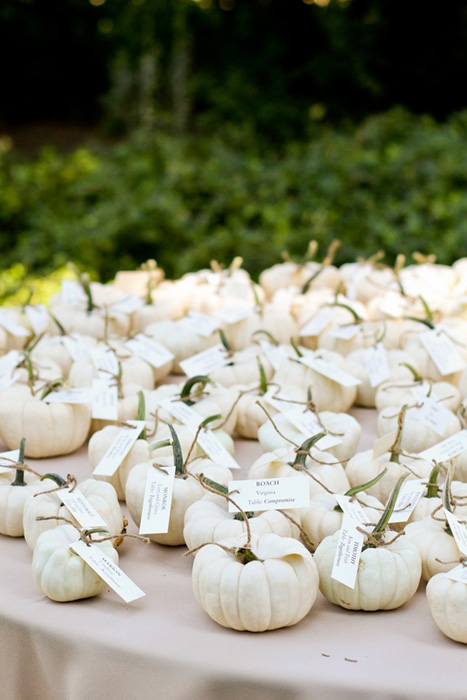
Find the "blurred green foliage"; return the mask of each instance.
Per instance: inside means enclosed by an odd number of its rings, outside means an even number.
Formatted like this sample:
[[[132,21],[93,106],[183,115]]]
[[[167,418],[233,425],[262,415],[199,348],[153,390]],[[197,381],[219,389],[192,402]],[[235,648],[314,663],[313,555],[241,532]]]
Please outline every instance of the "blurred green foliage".
[[[0,256],[3,270],[21,261],[28,274],[44,275],[72,260],[103,281],[111,279],[119,269],[133,269],[149,258],[155,258],[168,276],[176,278],[188,270],[208,266],[212,258],[227,265],[236,254],[243,257],[245,267],[255,276],[263,268],[279,261],[285,249],[293,256],[303,256],[310,238],[319,241],[321,254],[333,238],[342,240],[337,263],[385,250],[388,263],[400,252],[410,255],[414,250],[438,255],[438,261],[449,263],[467,253],[467,111],[456,114],[440,125],[429,117],[417,117],[400,108],[367,119],[346,131],[317,125],[307,141],[290,142],[280,148],[267,145],[247,128],[221,131],[211,137],[177,136],[145,131],[135,132],[132,137],[107,148],[82,148],[63,155],[48,146],[36,158],[26,160],[6,147],[0,150]]]

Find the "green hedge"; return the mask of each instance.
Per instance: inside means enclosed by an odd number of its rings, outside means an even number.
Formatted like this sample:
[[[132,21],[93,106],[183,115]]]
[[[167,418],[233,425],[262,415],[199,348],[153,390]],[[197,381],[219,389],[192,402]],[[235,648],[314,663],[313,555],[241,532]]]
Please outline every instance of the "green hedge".
[[[112,278],[118,269],[132,269],[148,258],[155,258],[169,277],[178,277],[186,271],[208,265],[211,259],[228,264],[235,255],[242,255],[245,266],[254,276],[264,267],[279,261],[283,249],[295,257],[303,254],[311,238],[319,240],[321,253],[334,237],[342,241],[337,263],[385,250],[388,263],[400,252],[410,255],[413,250],[436,254],[440,262],[450,262],[467,254],[467,112],[458,113],[442,124],[395,109],[345,131],[318,126],[306,142],[292,142],[278,150],[245,129],[179,138],[162,134],[135,133],[131,139],[103,148],[83,147],[70,154],[61,154],[49,147],[33,160],[22,160],[5,146],[0,155],[0,257],[3,270],[20,261],[34,274],[42,275],[72,260],[104,281]]]

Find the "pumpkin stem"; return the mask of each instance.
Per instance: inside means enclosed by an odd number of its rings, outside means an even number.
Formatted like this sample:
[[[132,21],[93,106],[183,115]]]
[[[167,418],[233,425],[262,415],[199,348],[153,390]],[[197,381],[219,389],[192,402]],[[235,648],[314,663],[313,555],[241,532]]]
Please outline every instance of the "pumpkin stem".
[[[371,534],[373,538],[384,531],[394,510],[395,505],[401,488],[404,481],[408,476],[407,472],[401,476],[398,480],[389,498],[385,508],[378,523],[376,525]],[[363,549],[376,547],[376,543],[372,542],[368,542]]]
[[[252,337],[253,337],[257,335],[262,334],[266,335],[269,340],[273,345],[278,346],[280,344],[278,340],[274,337],[272,333],[264,329],[258,329],[252,333]]]
[[[356,486],[346,491],[344,495],[350,497],[352,497],[361,492],[366,490],[376,484],[387,472],[387,468],[384,468],[382,472],[381,472],[375,477],[371,480],[361,485]],[[338,505],[334,506],[334,510],[338,512],[342,512],[342,508]]]
[[[67,335],[67,333],[64,327],[57,318],[53,315],[51,311],[49,309],[49,314],[53,321],[57,326],[59,330],[60,335],[63,336]]]
[[[423,378],[415,368],[409,363],[403,362],[398,364],[400,365],[398,366],[405,366],[409,369],[413,376],[413,381],[417,383],[421,383],[423,382]]]
[[[399,463],[403,430],[404,421],[408,405],[404,404],[401,409],[398,415],[397,421],[398,425],[396,437],[394,442],[389,451],[391,453],[390,462]]]
[[[263,365],[258,355],[257,358],[256,356],[259,371],[260,379],[260,391],[261,395],[263,395],[267,393],[268,389],[268,382],[265,370]]]
[[[138,394],[138,398],[137,419],[139,421],[145,421],[146,415],[146,411],[145,398],[143,390],[139,390],[137,396]],[[140,439],[147,440],[147,436],[146,425],[140,434]]]
[[[438,479],[440,472],[439,464],[436,462],[430,474],[427,486],[427,492],[425,498],[434,498],[438,496]]]
[[[303,353],[300,350],[293,337],[291,337],[290,340],[292,347],[298,357],[303,357]]]
[[[296,456],[294,461],[291,466],[295,469],[300,470],[306,469],[306,460],[310,453],[311,448],[323,437],[327,434],[324,432],[320,432],[311,437],[304,441],[300,447],[296,451]]]
[[[192,452],[196,444],[199,435],[202,429],[204,428],[211,422],[222,419],[221,414],[215,414],[204,419],[199,425],[196,431],[195,435],[188,451],[187,456],[185,460],[185,467],[184,465],[185,470]]]
[[[190,406],[195,403],[190,397],[192,394],[192,388],[198,384],[201,386],[198,390],[200,394],[204,389],[208,383],[214,385],[214,383],[208,376],[204,375],[197,375],[188,379],[185,383],[180,393],[180,398],[186,405]]]
[[[11,482],[11,486],[27,486],[24,477],[24,469],[17,468],[15,474],[15,478],[13,482]],[[24,436],[21,440],[20,445],[18,457],[18,464],[24,464],[24,455],[25,443],[26,439]]]
[[[172,445],[175,467],[176,467],[175,476],[183,476],[187,474],[187,472],[183,457],[180,441],[172,423],[168,423],[168,426],[171,433],[172,439]]]

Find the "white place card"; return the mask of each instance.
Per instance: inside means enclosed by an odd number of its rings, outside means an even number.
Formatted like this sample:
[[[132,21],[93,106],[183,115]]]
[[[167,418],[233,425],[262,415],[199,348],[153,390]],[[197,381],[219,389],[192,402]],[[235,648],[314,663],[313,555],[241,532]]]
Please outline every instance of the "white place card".
[[[410,387],[410,391],[413,395],[417,402],[422,403],[427,397],[429,395],[433,398],[437,398],[431,384],[428,381],[424,380],[422,382]]]
[[[230,481],[228,486],[231,497],[244,511],[259,511],[308,507],[310,503],[308,477],[304,476],[257,479]],[[238,508],[229,502],[229,512],[238,512]]]
[[[277,346],[270,342],[264,339],[260,340],[260,346],[262,350],[271,364],[274,370],[278,370],[282,364],[288,357],[288,352],[286,348],[282,345]]]
[[[321,432],[326,432],[326,428],[320,424],[315,414],[309,411],[305,412],[301,412],[295,409],[285,411],[284,414],[293,425],[300,430],[305,439],[306,439]],[[341,438],[336,435],[332,435],[327,432],[316,444],[317,448],[321,450],[326,450],[342,443]]]
[[[358,293],[358,287],[370,274],[372,270],[372,265],[369,263],[360,263],[355,266],[354,271],[349,281],[348,280],[346,295],[348,300],[356,300]]]
[[[201,415],[185,402],[180,400],[174,400],[170,397],[159,400],[158,404],[180,422],[195,431],[196,431],[200,424],[205,418]]]
[[[78,522],[82,528],[108,528],[108,524],[97,512],[80,490],[76,488],[70,491],[68,487],[55,492],[57,497],[68,509]]]
[[[230,325],[240,322],[253,315],[253,310],[251,307],[243,306],[234,306],[221,309],[215,312],[214,315],[218,320]]]
[[[73,360],[77,361],[85,357],[90,355],[90,348],[84,343],[82,338],[78,335],[66,335],[61,338],[61,342],[64,346]]]
[[[139,532],[142,535],[148,535],[168,532],[174,485],[176,466],[163,466],[159,469],[150,467],[147,474]]]
[[[42,304],[38,304],[36,305],[29,305],[25,306],[25,312],[27,317],[36,336],[41,335],[48,327],[50,318],[46,307]]]
[[[348,387],[356,386],[360,384],[361,380],[344,371],[332,364],[320,358],[318,358],[305,356],[297,359],[303,364],[304,364],[320,374],[337,383],[343,386]]]
[[[364,361],[368,374],[370,385],[373,388],[390,378],[390,371],[387,352],[385,348],[381,342],[378,342],[375,346],[365,349],[364,354]]]
[[[21,356],[18,350],[11,350],[0,358],[0,377],[10,376],[20,361]]]
[[[110,314],[115,313],[122,313],[130,315],[143,306],[145,303],[143,299],[134,295],[127,295],[110,306],[109,309]]]
[[[189,377],[195,376],[199,374],[206,375],[212,371],[228,364],[231,360],[228,356],[226,351],[221,342],[213,347],[209,348],[181,361],[179,364],[183,372]]]
[[[219,327],[219,319],[203,313],[195,311],[190,311],[187,315],[178,321],[178,324],[196,334],[204,337],[208,337],[214,333]]]
[[[423,479],[417,479],[413,480],[407,480],[403,482],[396,501],[393,512],[389,519],[389,523],[406,523],[418,502],[425,491],[426,485]]]
[[[455,581],[462,583],[467,584],[467,566],[460,564],[446,573],[445,572],[445,576]]]
[[[443,441],[425,450],[417,456],[430,462],[434,460],[438,462],[442,462],[447,460],[452,459],[467,450],[467,429],[463,429],[457,433],[447,438]]]
[[[379,305],[380,311],[393,318],[398,319],[402,318],[406,311],[407,305],[404,297],[400,294],[394,291],[388,291],[381,299]]]
[[[69,546],[79,556],[127,603],[131,602],[146,595],[122,570],[113,560],[106,556],[104,552],[96,545],[87,546],[85,542],[81,540]]]
[[[94,379],[92,383],[92,391],[93,395],[92,402],[92,418],[115,421],[118,420],[118,390],[117,386],[109,386],[106,380]]]
[[[313,337],[319,335],[331,321],[336,309],[330,306],[319,308],[319,311],[313,315],[313,317],[307,321],[299,331],[299,337]]]
[[[352,589],[354,588],[357,576],[361,552],[363,547],[364,535],[357,530],[358,523],[350,516],[344,513],[343,522],[339,534],[331,576],[335,580],[336,580]]]
[[[420,334],[420,339],[424,347],[439,371],[443,376],[463,370],[467,365],[465,361],[460,355],[449,337],[445,334],[433,329]]]
[[[241,469],[240,465],[228,451],[216,435],[214,431],[204,428],[199,433],[197,440],[198,443],[212,461],[220,463],[231,469]]]
[[[82,302],[86,300],[86,296],[82,287],[79,283],[73,280],[63,279],[61,286],[61,299],[63,303],[68,304],[74,304]]]
[[[4,328],[7,332],[16,337],[28,337],[31,332],[18,322],[13,319],[5,313],[0,312],[0,326]]]
[[[368,517],[359,502],[351,497],[344,494],[334,494],[338,504],[346,515],[359,524],[368,524]]]
[[[444,437],[447,426],[453,415],[449,410],[436,400],[430,397],[425,398],[421,407],[412,410],[411,414],[414,419],[437,433],[439,436]]]
[[[125,426],[120,428],[116,436],[99,462],[93,470],[93,475],[104,476],[112,476],[126,457],[140,435],[145,426],[145,421],[132,421],[127,421],[132,427]]]
[[[445,508],[443,508],[447,521],[455,540],[458,547],[464,556],[467,556],[467,528],[465,524],[459,521],[457,517],[452,513]]]
[[[77,388],[63,389],[56,391],[52,391],[45,397],[44,402],[47,403],[58,403],[81,404],[89,403],[93,402],[94,393],[92,389],[87,387],[80,388],[76,387]]]
[[[388,453],[394,444],[399,430],[395,429],[374,441],[373,448],[372,459],[377,459]]]
[[[360,326],[357,324],[350,324],[348,325],[340,325],[335,327],[330,331],[329,335],[336,338],[345,340],[349,340],[353,338],[358,334],[360,330]]]
[[[117,376],[119,371],[119,367],[118,360],[115,353],[109,348],[105,349],[92,347],[89,352],[89,353],[95,366],[98,371],[98,379],[107,380],[108,383],[112,381],[112,375]]]
[[[142,334],[138,334],[132,339],[125,342],[125,347],[144,360],[153,367],[157,368],[161,367],[170,362],[174,359],[174,354],[164,346],[154,339],[146,337]]]
[[[0,453],[0,474],[9,472],[13,469],[17,468],[16,464],[18,460],[19,456],[19,449],[7,451]]]

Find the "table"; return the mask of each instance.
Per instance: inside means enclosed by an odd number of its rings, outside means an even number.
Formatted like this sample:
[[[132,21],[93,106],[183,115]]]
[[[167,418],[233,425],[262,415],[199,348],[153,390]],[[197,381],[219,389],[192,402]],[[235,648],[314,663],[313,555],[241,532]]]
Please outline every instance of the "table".
[[[398,610],[372,613],[353,612],[330,605],[320,594],[309,615],[294,627],[259,634],[231,631],[214,624],[195,601],[191,588],[191,557],[183,557],[186,547],[171,548],[127,540],[120,549],[120,567],[145,591],[146,596],[127,605],[111,589],[96,598],[70,603],[55,603],[45,598],[32,580],[30,551],[23,540],[0,536],[0,646],[1,672],[0,697],[4,700],[215,700],[357,700],[440,699],[465,700],[465,646],[447,639],[436,627],[428,611],[423,583],[414,598]],[[85,446],[69,457],[27,461],[40,471],[72,472],[81,479],[90,475]],[[368,409],[355,409],[351,412],[367,425],[359,448],[368,447],[375,435]],[[257,443],[239,440],[237,458],[244,466],[260,452]]]

